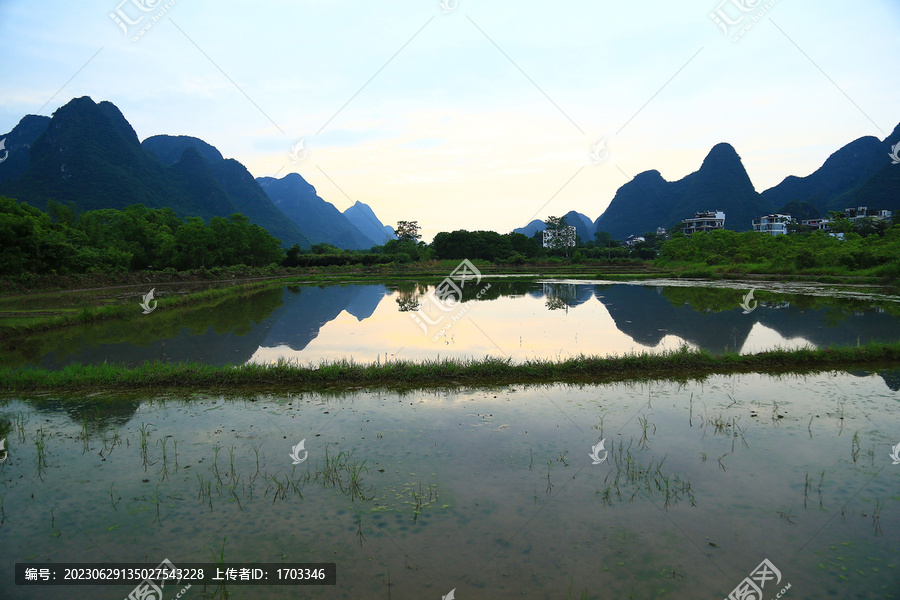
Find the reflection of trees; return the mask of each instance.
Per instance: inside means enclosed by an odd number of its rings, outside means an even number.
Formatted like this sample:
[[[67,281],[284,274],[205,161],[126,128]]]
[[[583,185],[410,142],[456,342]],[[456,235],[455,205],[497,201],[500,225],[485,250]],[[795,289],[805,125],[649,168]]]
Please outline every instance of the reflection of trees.
[[[896,303],[875,301],[867,299],[843,298],[754,290],[754,298],[768,308],[793,308],[812,310],[827,310],[826,321],[828,326],[835,326],[855,313],[862,313],[873,310],[881,310],[900,317],[900,308]],[[664,287],[660,292],[673,306],[680,307],[686,304],[698,312],[705,313],[715,313],[740,309],[740,305],[746,292],[753,286],[748,285],[746,289],[730,289],[703,287]]]
[[[419,295],[405,294],[401,293],[396,300],[399,308],[399,312],[407,312],[417,310],[419,307]]]
[[[545,306],[550,310],[557,310],[564,309],[567,311],[572,302],[576,297],[576,286],[573,284],[543,283],[543,291],[546,297]]]
[[[399,312],[405,312],[414,311],[418,309],[420,305],[419,299],[427,292],[427,287],[414,282],[404,282],[397,285],[398,296],[395,300],[398,305]]]
[[[127,425],[140,407],[142,400],[127,396],[110,396],[104,402],[95,404],[86,404],[82,401],[40,397],[26,397],[21,399],[36,409],[36,414],[49,415],[56,415],[65,413],[73,423],[81,424],[83,431],[91,435],[95,435]],[[0,439],[3,439],[2,425],[0,425]],[[0,416],[0,423],[5,419]]]
[[[664,287],[660,293],[674,306],[680,307],[686,304],[698,312],[707,313],[712,313],[739,309],[746,291],[742,290],[699,287],[694,288],[682,287]],[[754,294],[755,300],[760,301],[768,294],[756,290]]]
[[[237,293],[232,296],[222,296],[209,301],[156,311],[150,319],[145,317],[135,308],[135,318],[109,320],[31,334],[26,337],[5,340],[0,347],[6,358],[6,365],[19,366],[29,363],[39,364],[42,357],[52,353],[59,362],[80,352],[83,348],[109,344],[127,343],[144,348],[157,340],[175,339],[184,328],[194,335],[199,335],[211,329],[218,334],[230,333],[240,336],[251,332],[254,324],[262,321],[283,304],[283,287],[276,287]]]
[[[550,310],[568,309],[568,305],[564,299],[556,297],[548,297],[544,305]]]

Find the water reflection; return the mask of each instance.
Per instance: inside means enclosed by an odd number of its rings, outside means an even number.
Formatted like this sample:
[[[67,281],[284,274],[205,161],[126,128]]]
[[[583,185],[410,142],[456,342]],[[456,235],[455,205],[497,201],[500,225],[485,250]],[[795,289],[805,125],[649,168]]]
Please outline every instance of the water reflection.
[[[450,309],[434,306],[432,286],[420,284],[290,286],[265,290],[199,307],[158,311],[132,320],[102,322],[4,342],[4,363],[14,365],[32,364],[54,369],[73,363],[95,364],[109,361],[133,366],[148,360],[193,361],[214,365],[294,359],[304,363],[344,359],[367,362],[396,358],[415,359],[496,355],[520,361],[532,358],[557,358],[583,354],[603,355],[677,348],[683,343],[717,352],[730,351],[754,352],[777,346],[851,344],[900,339],[900,309],[896,299],[869,295],[824,295],[818,290],[783,292],[774,288],[756,290],[759,305],[747,315],[740,306],[744,290],[731,287],[669,285],[649,286],[605,283],[492,281],[490,286],[465,286],[461,302]],[[421,313],[428,326],[414,320]]]
[[[592,385],[497,386],[488,388],[253,395],[243,398],[169,395],[74,406],[53,397],[0,402],[0,438],[7,437],[8,459],[0,467],[0,533],[9,561],[116,562],[170,559],[173,563],[210,562],[210,555],[251,562],[336,562],[338,585],[300,592],[293,586],[232,588],[228,597],[284,600],[300,597],[384,600],[390,572],[394,598],[432,598],[456,588],[460,598],[724,598],[764,556],[779,568],[801,598],[891,598],[898,585],[896,532],[900,526],[899,470],[888,457],[900,424],[897,397],[878,378],[831,373],[810,376],[722,375],[699,381],[655,381]],[[66,588],[15,586],[11,569],[1,569],[0,588],[4,600],[125,598],[131,587],[70,586]],[[288,453],[302,439],[309,459],[295,466]],[[600,465],[588,455],[603,438],[608,455]],[[199,586],[185,598],[201,598]],[[122,411],[135,407],[131,420]]]

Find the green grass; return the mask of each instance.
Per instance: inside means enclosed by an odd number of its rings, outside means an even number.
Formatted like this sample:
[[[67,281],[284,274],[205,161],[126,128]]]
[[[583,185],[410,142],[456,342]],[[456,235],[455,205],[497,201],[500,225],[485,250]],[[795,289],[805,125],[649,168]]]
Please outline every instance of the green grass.
[[[681,349],[657,354],[643,353],[614,357],[582,356],[564,360],[529,360],[520,364],[500,358],[454,360],[396,361],[379,364],[361,364],[345,360],[310,367],[284,361],[275,364],[211,366],[189,363],[168,364],[153,362],[132,368],[108,364],[87,366],[71,365],[57,372],[34,368],[0,368],[0,394],[47,391],[59,392],[91,390],[120,391],[210,390],[342,389],[362,387],[402,387],[410,388],[471,385],[502,385],[519,383],[582,382],[586,383],[638,379],[688,379],[733,372],[812,372],[871,366],[900,366],[900,342],[858,346],[787,350],[779,349],[748,355],[733,353],[715,354],[702,350]]]
[[[852,269],[839,265],[799,268],[792,264],[766,263],[732,263],[716,265],[710,265],[704,262],[694,262],[659,259],[651,263],[657,268],[671,276],[686,278],[714,279],[755,277],[785,281],[813,281],[823,283],[862,283],[882,285],[896,285],[897,271],[893,264],[860,269]]]

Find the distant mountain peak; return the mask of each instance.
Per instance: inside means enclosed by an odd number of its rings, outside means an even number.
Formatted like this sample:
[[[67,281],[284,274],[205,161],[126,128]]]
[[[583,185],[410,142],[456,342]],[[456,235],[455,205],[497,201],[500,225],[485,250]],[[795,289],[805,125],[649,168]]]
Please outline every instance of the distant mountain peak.
[[[188,136],[155,135],[145,139],[141,144],[143,148],[154,156],[165,165],[170,165],[179,161],[188,148],[192,149],[197,152],[207,164],[214,164],[223,160],[223,156],[215,147],[196,137]]]
[[[256,179],[271,200],[299,227],[306,233],[312,243],[327,243],[345,249],[365,249],[375,245],[376,241],[362,231],[333,205],[319,197],[314,187],[297,173],[288,173],[283,178],[262,177]]]
[[[110,208],[120,209],[133,204],[141,204],[149,208],[171,207],[179,216],[209,218],[240,213],[286,243],[309,244],[299,228],[285,217],[266,196],[243,166],[236,161],[225,161],[216,149],[199,139],[190,137],[155,136],[143,146],[121,111],[110,101],[95,103],[88,95],[72,100],[56,110],[45,126],[40,120],[29,119],[28,124],[34,127],[31,136],[38,132],[32,143],[17,143],[15,159],[9,159],[11,170],[0,169],[0,193],[40,208],[46,207],[48,197],[64,203],[71,202],[80,211]],[[164,157],[154,156],[153,148],[167,151]],[[14,177],[6,179],[3,171],[10,171]]]

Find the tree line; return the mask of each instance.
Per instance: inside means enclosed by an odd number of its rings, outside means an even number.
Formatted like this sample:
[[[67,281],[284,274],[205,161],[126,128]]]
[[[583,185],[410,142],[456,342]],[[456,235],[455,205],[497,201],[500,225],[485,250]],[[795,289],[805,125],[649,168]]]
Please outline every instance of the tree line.
[[[0,195],[0,275],[109,272],[174,269],[179,270],[238,266],[262,267],[267,266],[302,267],[391,264],[433,260],[483,260],[496,263],[519,264],[541,260],[593,261],[654,260],[660,265],[699,264],[706,266],[748,265],[775,268],[813,269],[827,266],[852,271],[881,268],[886,275],[900,276],[900,226],[887,222],[849,221],[832,214],[832,229],[842,232],[842,239],[817,231],[775,237],[759,233],[722,230],[685,236],[674,228],[666,234],[646,233],[641,241],[619,244],[607,232],[597,232],[592,240],[573,239],[564,217],[547,217],[551,232],[549,247],[544,247],[542,230],[532,235],[462,230],[438,233],[430,245],[422,242],[417,221],[399,221],[396,230],[397,238],[367,250],[343,250],[329,244],[315,244],[308,249],[295,245],[285,250],[279,240],[241,214],[211,218],[208,224],[198,217],[180,218],[171,208],[149,209],[141,205],[76,213],[73,206],[50,201],[46,212]]]
[[[242,215],[236,213],[227,218],[213,217],[208,224],[198,217],[180,218],[171,208],[149,209],[141,205],[133,205],[121,210],[103,209],[77,214],[72,207],[50,201],[47,212],[0,196],[0,274],[9,275],[24,273],[77,273],[131,271],[172,268],[182,270],[238,265],[262,266],[281,261],[284,255],[280,241]]]

